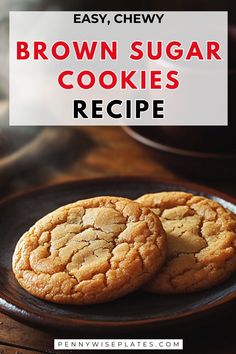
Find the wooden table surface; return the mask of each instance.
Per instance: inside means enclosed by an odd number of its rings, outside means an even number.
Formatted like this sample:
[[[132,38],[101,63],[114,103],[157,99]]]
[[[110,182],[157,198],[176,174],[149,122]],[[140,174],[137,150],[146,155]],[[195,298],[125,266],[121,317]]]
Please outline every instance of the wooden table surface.
[[[53,142],[53,147],[49,144],[45,152],[40,150],[37,145],[30,145],[30,151],[15,159],[14,165],[8,161],[1,165],[0,159],[0,178],[2,182],[0,190],[3,199],[19,190],[26,190],[35,185],[40,185],[74,179],[81,179],[106,176],[126,176],[130,175],[147,176],[153,176],[168,179],[182,180],[201,183],[227,192],[236,197],[236,186],[234,181],[199,181],[178,176],[159,163],[154,153],[150,155],[150,150],[141,145],[125,134],[120,127],[86,127],[82,128],[55,128],[56,133],[60,138]],[[169,328],[149,334],[149,338],[185,338],[185,353],[209,353],[220,354],[225,353],[234,354],[236,345],[235,336],[234,314],[236,317],[236,306],[232,303],[222,310],[218,310],[202,319],[196,319],[191,322],[191,326],[176,328]],[[0,314],[0,353],[35,353],[40,352],[53,353],[53,340],[57,335],[55,334],[34,329],[17,322],[4,314]]]

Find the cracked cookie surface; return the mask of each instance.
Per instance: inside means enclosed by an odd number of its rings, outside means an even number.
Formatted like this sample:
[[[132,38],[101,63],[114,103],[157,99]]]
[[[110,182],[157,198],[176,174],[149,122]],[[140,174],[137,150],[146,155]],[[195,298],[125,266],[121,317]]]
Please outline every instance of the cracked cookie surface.
[[[219,204],[213,201],[200,196],[196,196],[183,192],[160,192],[162,193],[148,194],[136,199],[141,205],[151,208],[160,218],[167,235],[168,248],[167,259],[160,272],[155,275],[145,286],[145,290],[158,293],[178,293],[191,292],[208,288],[226,279],[232,272],[236,270],[236,218],[234,214],[224,208]]]
[[[42,299],[58,303],[79,304],[89,304],[103,302],[111,300],[135,290],[151,278],[161,266],[165,258],[167,249],[166,235],[159,219],[153,212],[137,203],[125,198],[111,197],[96,197],[66,205],[52,212],[41,219],[24,234],[17,243],[13,257],[13,271],[19,284],[31,294]]]

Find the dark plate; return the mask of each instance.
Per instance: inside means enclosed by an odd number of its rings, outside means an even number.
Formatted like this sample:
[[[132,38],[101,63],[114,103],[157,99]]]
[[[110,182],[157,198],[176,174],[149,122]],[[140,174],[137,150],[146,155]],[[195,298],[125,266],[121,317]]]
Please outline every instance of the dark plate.
[[[236,213],[236,202],[230,198],[217,192],[194,185],[170,183],[156,180],[130,177],[131,178],[112,178],[80,181],[51,186],[12,198],[0,204],[0,222],[1,228],[0,251],[0,307],[2,311],[20,321],[45,328],[46,326],[57,329],[83,331],[90,333],[102,333],[106,334],[110,331],[126,330],[135,327],[161,324],[203,312],[226,302],[236,297],[236,274],[222,284],[211,289],[193,294],[181,295],[163,296],[137,292],[109,303],[86,306],[76,306],[58,305],[40,300],[30,295],[17,284],[11,269],[11,261],[14,248],[19,238],[35,221],[47,213],[60,206],[77,200],[102,195],[114,195],[135,198],[145,193],[156,192],[166,190],[182,190],[204,195],[215,200]]]
[[[171,145],[169,140],[163,135],[162,131],[159,127],[137,126],[125,126],[123,128],[126,133],[139,142],[147,146],[156,158],[162,163],[166,165],[180,175],[184,175],[203,178],[223,179],[226,177],[227,179],[236,177],[236,152],[226,152],[222,153],[218,152],[210,152],[196,151]],[[221,143],[224,147],[224,138]],[[204,139],[201,135],[198,139]]]

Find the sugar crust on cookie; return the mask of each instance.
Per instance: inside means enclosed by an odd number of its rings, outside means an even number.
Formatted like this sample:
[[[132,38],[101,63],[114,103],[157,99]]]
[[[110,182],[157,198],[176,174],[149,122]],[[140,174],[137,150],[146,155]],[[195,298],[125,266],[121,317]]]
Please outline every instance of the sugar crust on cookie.
[[[52,302],[74,304],[89,304],[103,302],[111,300],[135,290],[148,280],[161,266],[165,258],[167,247],[166,236],[158,217],[148,209],[126,198],[110,197],[106,196],[93,198],[76,202],[59,208],[41,219],[25,233],[17,243],[13,257],[13,271],[19,284],[30,293],[35,296]]]
[[[151,208],[160,218],[167,234],[168,248],[167,261],[158,274],[150,281],[145,285],[145,289],[152,292],[161,293],[179,293],[190,292],[208,288],[228,278],[236,269],[236,218],[234,214],[224,208],[216,202],[202,197],[183,192],[160,192],[162,193],[148,194],[136,199],[141,205]]]

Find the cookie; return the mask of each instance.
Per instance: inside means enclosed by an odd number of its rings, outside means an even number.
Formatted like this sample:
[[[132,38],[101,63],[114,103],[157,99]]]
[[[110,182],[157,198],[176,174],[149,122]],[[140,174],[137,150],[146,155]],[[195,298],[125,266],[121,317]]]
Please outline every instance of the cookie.
[[[149,194],[140,197],[137,201],[143,206],[150,208],[160,217],[164,228],[167,234],[168,248],[167,261],[161,270],[145,287],[146,290],[158,293],[180,293],[191,292],[207,288],[221,282],[230,276],[230,274],[236,270],[236,219],[235,215],[225,209],[218,203],[200,196],[196,196],[182,192],[161,192],[163,193]]]
[[[57,303],[78,304],[89,304],[109,301],[134,291],[153,276],[161,266],[166,256],[167,244],[165,233],[159,219],[153,212],[137,203],[124,198],[105,196],[79,201],[59,208],[41,219],[25,233],[17,243],[13,257],[13,271],[17,280],[22,287],[33,295],[42,299]]]

